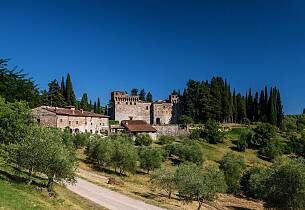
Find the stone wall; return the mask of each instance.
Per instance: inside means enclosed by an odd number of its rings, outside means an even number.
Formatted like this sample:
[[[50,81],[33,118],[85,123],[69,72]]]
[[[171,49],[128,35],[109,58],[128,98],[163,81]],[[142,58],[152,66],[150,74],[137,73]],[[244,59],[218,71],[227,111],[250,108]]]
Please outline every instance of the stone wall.
[[[32,108],[32,113],[34,118],[40,125],[48,127],[57,127],[57,122],[56,120],[57,118],[55,113],[48,111],[40,107],[38,107],[33,109]]]
[[[178,126],[180,125],[155,125],[153,126],[157,131],[157,135],[158,137],[164,135],[168,136],[172,136],[187,135],[188,133],[186,129],[183,129]]]
[[[155,102],[157,103],[153,103],[152,108],[152,116],[153,114],[152,124],[158,124],[162,125],[167,124],[171,124],[172,122],[172,120],[173,104],[171,103],[160,102],[162,103]]]
[[[115,102],[117,103],[113,104],[114,108],[114,119],[120,122],[123,120],[143,120],[150,124],[151,122],[151,110],[150,112],[151,107],[151,103],[149,102],[130,102],[126,101],[128,102]]]

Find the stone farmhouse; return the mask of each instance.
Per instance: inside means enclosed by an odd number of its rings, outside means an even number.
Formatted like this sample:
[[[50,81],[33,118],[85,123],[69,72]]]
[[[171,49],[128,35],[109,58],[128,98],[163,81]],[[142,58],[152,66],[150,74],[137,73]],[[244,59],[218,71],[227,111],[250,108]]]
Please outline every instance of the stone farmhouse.
[[[128,95],[126,91],[114,91],[111,93],[110,106],[109,112],[111,119],[121,122],[125,120],[142,120],[149,124],[154,125],[161,125],[176,124],[177,122],[178,111],[179,101],[179,97],[176,95],[170,95],[167,100],[160,100],[153,102],[140,101],[139,96],[132,96]]]
[[[75,110],[75,107],[71,106],[64,108],[53,107],[45,106],[40,106],[32,110],[34,118],[36,119],[39,124],[43,126],[60,128],[62,130],[69,126],[72,133],[85,132],[95,133],[100,134],[109,134],[109,117],[104,115],[94,113],[81,110]]]

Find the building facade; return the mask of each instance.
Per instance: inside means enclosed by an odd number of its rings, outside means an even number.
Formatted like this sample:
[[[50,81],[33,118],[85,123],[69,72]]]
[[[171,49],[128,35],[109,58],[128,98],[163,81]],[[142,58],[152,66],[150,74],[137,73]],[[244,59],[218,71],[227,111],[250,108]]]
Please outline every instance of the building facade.
[[[77,110],[73,107],[62,108],[54,107],[42,106],[33,109],[32,111],[34,117],[40,125],[48,127],[54,127],[59,128],[62,130],[68,127],[72,133],[82,132],[86,132],[102,134],[109,134],[109,117],[104,115],[94,113],[80,110]]]
[[[141,101],[138,96],[132,96],[128,95],[125,91],[114,91],[111,93],[110,108],[109,112],[111,119],[115,120],[120,122],[124,120],[143,120],[150,124],[162,125],[171,124],[176,124],[177,122],[179,102],[179,97],[176,95],[170,95],[167,100],[159,100],[155,102],[151,102]]]

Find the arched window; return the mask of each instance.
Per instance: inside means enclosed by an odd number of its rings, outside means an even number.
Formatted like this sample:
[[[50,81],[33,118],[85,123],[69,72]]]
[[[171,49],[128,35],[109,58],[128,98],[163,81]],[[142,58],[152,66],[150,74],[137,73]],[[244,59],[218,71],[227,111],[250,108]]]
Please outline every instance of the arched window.
[[[156,118],[156,124],[160,125],[161,123],[161,122],[160,118]]]

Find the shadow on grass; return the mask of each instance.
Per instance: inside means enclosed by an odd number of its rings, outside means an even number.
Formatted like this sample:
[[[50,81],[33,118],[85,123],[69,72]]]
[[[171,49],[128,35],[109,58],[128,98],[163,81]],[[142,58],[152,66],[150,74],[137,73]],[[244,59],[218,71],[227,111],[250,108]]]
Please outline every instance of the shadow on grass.
[[[97,171],[103,172],[111,175],[116,175],[121,177],[125,177],[128,175],[124,174],[121,174],[117,171],[107,168],[101,167],[95,164],[93,164],[91,165],[92,169],[93,169]]]
[[[21,176],[21,174],[25,175],[25,173],[23,171],[19,171],[21,170],[15,168],[13,172],[9,172],[2,169],[0,169],[0,176],[2,176],[2,178],[5,178],[16,183],[27,183],[28,181],[29,180],[25,177]],[[33,176],[33,179],[31,184],[39,187],[43,187],[43,188],[47,187],[46,183],[43,183],[45,180],[38,176]],[[35,180],[35,178],[37,179],[41,179],[41,181]]]

